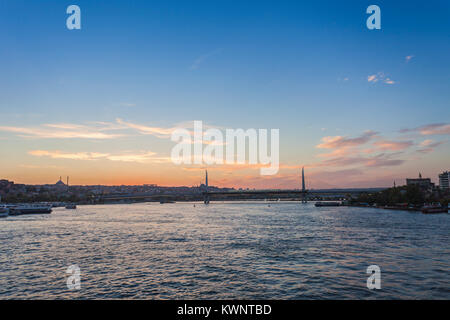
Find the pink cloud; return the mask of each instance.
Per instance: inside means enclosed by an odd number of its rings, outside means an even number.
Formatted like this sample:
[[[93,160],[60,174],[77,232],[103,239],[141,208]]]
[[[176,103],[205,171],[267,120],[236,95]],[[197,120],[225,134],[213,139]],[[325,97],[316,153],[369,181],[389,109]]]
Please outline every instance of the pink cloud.
[[[414,145],[414,141],[399,141],[385,140],[381,140],[373,143],[379,150],[397,151],[406,149]]]
[[[398,159],[391,159],[389,155],[383,154],[370,157],[359,156],[351,157],[342,157],[331,159],[321,162],[319,166],[341,167],[344,166],[361,165],[371,167],[395,166],[403,164],[406,161]]]
[[[433,151],[434,151],[435,148],[447,142],[448,141],[442,141],[434,142],[433,140],[429,139],[425,140],[420,144],[420,145],[425,148],[419,149],[418,148],[417,152],[422,153],[429,153]]]
[[[311,165],[313,167],[345,167],[349,166],[370,167],[378,167],[397,166],[403,164],[406,160],[393,158],[399,153],[378,153],[381,151],[402,151],[414,145],[414,141],[398,141],[383,139],[373,142],[373,148],[367,149],[362,149],[362,147],[376,137],[377,133],[372,131],[366,131],[363,135],[353,138],[338,136],[322,138],[322,143],[315,147],[325,149],[333,149],[330,153],[320,154],[317,156],[325,159]]]
[[[339,136],[329,136],[322,138],[322,143],[316,146],[316,148],[327,149],[333,149],[337,148],[346,147],[358,146],[366,143],[372,139],[377,133],[373,131],[367,131],[362,135],[355,138],[350,138]]]
[[[446,135],[450,134],[450,124],[448,123],[434,123],[436,124],[431,124],[411,129],[404,129],[400,130],[401,133],[414,132],[418,132],[422,135]]]
[[[382,72],[378,72],[377,74],[370,75],[367,77],[367,81],[370,83],[375,83],[379,81],[380,81],[386,84],[391,84],[389,85],[395,84],[395,81],[388,77]]]

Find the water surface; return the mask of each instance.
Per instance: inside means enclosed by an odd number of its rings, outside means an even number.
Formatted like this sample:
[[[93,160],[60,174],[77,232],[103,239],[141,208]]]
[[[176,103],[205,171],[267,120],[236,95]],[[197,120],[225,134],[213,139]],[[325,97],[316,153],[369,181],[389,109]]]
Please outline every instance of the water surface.
[[[312,203],[284,202],[267,203],[261,202],[227,202],[207,205],[188,203],[163,204],[154,203],[119,205],[79,206],[77,210],[55,209],[52,214],[8,217],[0,220],[0,298],[82,299],[337,299],[450,299],[450,214],[433,215],[366,208],[331,207],[315,208]],[[68,290],[66,268],[76,263],[81,269],[81,289],[76,291]],[[381,290],[368,290],[366,268],[374,263],[381,268]]]

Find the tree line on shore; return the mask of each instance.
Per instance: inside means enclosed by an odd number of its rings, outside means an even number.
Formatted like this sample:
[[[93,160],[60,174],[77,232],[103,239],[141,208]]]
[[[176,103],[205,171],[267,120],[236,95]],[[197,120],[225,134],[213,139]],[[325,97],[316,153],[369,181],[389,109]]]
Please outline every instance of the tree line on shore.
[[[425,191],[415,185],[408,185],[406,186],[394,187],[375,193],[363,193],[356,198],[352,200],[352,203],[367,203],[371,205],[381,205],[379,206],[402,204],[408,203],[409,205],[420,206],[426,203],[440,203],[444,206],[448,205],[450,197],[449,192],[439,189],[432,191]]]

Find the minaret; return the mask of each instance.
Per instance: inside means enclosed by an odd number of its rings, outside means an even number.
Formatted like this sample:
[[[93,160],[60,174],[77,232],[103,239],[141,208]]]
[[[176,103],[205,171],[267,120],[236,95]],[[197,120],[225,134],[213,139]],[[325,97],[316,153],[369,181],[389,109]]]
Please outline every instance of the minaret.
[[[204,204],[209,204],[210,200],[209,201],[208,188],[208,173],[206,169],[205,171],[205,185],[204,200]]]
[[[67,181],[66,185],[69,186],[69,176],[67,176],[67,180],[65,181]]]

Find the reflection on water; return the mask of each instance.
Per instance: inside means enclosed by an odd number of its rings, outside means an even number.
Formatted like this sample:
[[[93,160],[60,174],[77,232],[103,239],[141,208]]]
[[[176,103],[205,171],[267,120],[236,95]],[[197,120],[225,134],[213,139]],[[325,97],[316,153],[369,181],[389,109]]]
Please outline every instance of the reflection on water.
[[[313,204],[287,203],[241,203],[229,203],[213,203],[208,206],[193,203],[79,206],[77,210],[55,209],[51,215],[19,216],[0,219],[0,298],[74,298],[89,299],[110,298],[187,299],[330,299],[377,298],[450,299],[450,231],[450,215],[425,215],[417,213],[360,208],[334,207],[315,208]],[[381,290],[369,290],[366,286],[366,268],[373,263],[381,267]],[[81,268],[81,290],[73,291],[66,289],[67,267],[75,264]]]

